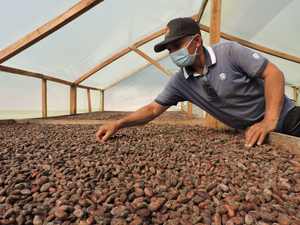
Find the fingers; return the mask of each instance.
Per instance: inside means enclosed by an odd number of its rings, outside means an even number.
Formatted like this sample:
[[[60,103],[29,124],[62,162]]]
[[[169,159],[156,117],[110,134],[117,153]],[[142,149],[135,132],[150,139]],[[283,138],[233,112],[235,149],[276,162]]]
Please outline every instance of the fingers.
[[[260,133],[255,131],[256,130],[252,129],[252,126],[246,133],[245,138],[246,136],[245,145],[247,147],[253,147],[254,143],[255,144],[258,139],[260,135]]]
[[[104,130],[101,126],[96,134],[97,141],[102,143],[106,141],[109,137],[107,134],[107,132],[108,131]]]
[[[261,145],[263,142],[268,133],[263,129],[259,129],[261,128],[253,126],[246,132],[245,137],[245,146],[251,148],[249,147],[253,147],[257,142],[257,145]]]
[[[102,138],[101,142],[103,143],[107,141],[110,136],[107,132],[106,134],[102,136]]]
[[[117,130],[115,126],[110,124],[102,126],[101,126],[96,134],[96,137],[97,141],[102,143],[108,140],[110,136],[112,136],[116,131]]]
[[[262,132],[264,133],[261,133],[258,142],[257,140],[257,145],[261,145],[265,139],[268,133],[266,132]]]
[[[103,133],[100,127],[98,131],[96,134],[96,138],[98,142],[102,142]]]

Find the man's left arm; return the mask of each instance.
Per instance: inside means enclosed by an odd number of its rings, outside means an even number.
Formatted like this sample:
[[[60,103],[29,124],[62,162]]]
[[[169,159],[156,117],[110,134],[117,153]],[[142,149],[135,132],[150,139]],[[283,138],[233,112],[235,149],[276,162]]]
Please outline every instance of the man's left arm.
[[[245,135],[245,147],[252,147],[256,143],[259,145],[263,143],[264,140],[268,133],[275,130],[278,122],[284,99],[284,90],[285,82],[283,73],[272,63],[268,61],[268,64],[259,77],[259,78],[264,80],[265,86],[265,100],[266,106],[264,119],[260,122],[255,124],[249,128]]]

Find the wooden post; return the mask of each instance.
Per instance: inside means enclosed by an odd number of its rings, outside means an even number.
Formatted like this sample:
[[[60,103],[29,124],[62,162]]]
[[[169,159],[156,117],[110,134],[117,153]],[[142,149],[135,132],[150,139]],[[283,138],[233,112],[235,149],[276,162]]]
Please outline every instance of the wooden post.
[[[47,81],[46,79],[42,79],[42,117],[46,118],[47,116]]]
[[[211,9],[210,28],[210,45],[212,45],[220,42],[220,33],[221,15],[221,0],[211,0]],[[218,126],[218,122],[215,118],[208,114],[207,113],[208,125],[213,128],[217,128]]]
[[[100,92],[101,104],[101,111],[104,111],[104,91],[102,91]]]
[[[88,103],[88,109],[89,113],[92,112],[91,105],[91,100],[90,93],[90,89],[87,89],[87,93]]]
[[[191,117],[192,115],[192,103],[190,102],[188,102],[188,116]]]
[[[70,88],[70,114],[73,115],[77,113],[76,111],[77,109],[77,89],[76,85],[71,85]]]
[[[215,44],[220,42],[220,33],[221,15],[221,0],[211,0],[211,9],[210,28],[210,45]]]

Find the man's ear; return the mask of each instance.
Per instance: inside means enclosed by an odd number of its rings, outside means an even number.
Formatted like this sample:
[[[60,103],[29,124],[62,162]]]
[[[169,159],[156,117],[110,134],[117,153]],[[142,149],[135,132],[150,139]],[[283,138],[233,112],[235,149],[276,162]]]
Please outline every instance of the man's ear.
[[[196,34],[194,38],[197,42],[196,45],[197,48],[199,48],[202,44],[203,43],[201,35],[197,34]]]

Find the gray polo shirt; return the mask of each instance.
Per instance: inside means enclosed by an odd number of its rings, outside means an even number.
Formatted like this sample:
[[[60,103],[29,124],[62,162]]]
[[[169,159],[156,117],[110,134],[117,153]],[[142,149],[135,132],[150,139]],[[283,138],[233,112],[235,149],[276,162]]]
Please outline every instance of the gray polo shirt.
[[[206,59],[206,64],[203,73],[207,78],[211,86],[216,90],[217,97],[210,97],[200,83],[199,74],[195,73],[190,67],[181,68],[169,81],[162,93],[157,96],[155,102],[161,105],[166,106],[177,105],[178,102],[185,101],[189,101],[198,106],[220,121],[229,126],[236,128],[246,128],[262,120],[264,116],[265,110],[264,81],[258,78],[267,65],[268,60],[258,53],[244,47],[235,42],[224,42],[204,48]],[[280,117],[281,119],[290,109],[294,107],[294,103],[285,95],[284,102]]]

